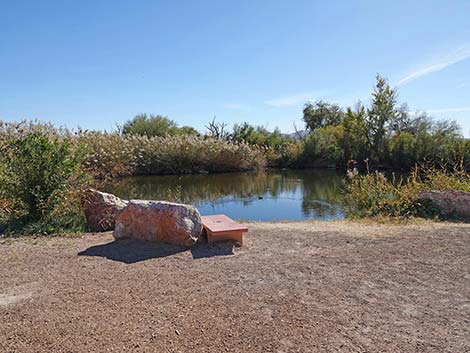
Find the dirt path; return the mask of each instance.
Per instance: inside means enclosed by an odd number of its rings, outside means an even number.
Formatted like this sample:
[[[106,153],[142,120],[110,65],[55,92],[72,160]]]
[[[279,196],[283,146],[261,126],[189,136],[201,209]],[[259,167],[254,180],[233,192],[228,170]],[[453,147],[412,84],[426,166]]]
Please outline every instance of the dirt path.
[[[126,241],[114,243],[110,234],[88,235],[78,238],[27,239],[0,242],[0,352],[7,352],[296,352],[470,352],[470,225],[429,223],[417,226],[366,225],[342,221],[325,223],[249,224],[251,231],[246,238],[246,246],[234,249],[226,245],[196,247],[192,250]]]

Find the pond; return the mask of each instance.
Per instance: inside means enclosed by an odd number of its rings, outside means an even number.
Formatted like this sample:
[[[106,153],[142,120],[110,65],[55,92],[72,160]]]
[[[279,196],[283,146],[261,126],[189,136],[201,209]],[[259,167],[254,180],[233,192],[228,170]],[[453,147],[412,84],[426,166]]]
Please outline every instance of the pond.
[[[114,180],[101,188],[106,191],[126,199],[177,200],[181,202],[192,204],[197,207],[202,215],[218,214],[223,213],[235,219],[258,221],[304,220],[309,219],[325,220],[340,219],[344,218],[344,211],[342,206],[340,193],[343,186],[344,173],[333,170],[269,170],[262,173],[247,172],[243,173],[207,174],[202,175],[140,176]]]

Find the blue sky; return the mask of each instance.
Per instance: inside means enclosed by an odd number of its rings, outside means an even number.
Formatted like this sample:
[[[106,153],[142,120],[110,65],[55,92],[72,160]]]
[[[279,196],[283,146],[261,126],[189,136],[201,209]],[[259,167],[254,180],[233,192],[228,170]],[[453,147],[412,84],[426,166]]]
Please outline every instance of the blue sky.
[[[344,105],[352,105],[357,99],[368,102],[377,72],[385,76],[399,89],[400,100],[408,102],[411,110],[426,110],[436,117],[457,119],[468,136],[470,128],[470,1],[307,1],[301,0],[169,1],[83,1],[20,1],[0,0],[0,119],[8,121],[37,118],[66,126],[109,130],[140,112],[166,115],[183,125],[192,125],[201,130],[213,118],[230,123],[247,121],[288,132],[293,130],[293,122],[301,127],[302,106],[308,100],[324,99]]]

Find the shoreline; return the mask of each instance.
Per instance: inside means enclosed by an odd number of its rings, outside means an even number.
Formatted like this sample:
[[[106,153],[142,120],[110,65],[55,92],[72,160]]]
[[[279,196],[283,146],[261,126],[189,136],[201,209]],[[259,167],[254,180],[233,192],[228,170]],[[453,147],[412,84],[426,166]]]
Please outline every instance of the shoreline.
[[[407,220],[391,218],[377,218],[349,219],[345,218],[343,219],[319,220],[310,219],[308,220],[287,220],[265,221],[257,221],[238,219],[235,220],[250,227],[270,229],[284,227],[292,230],[305,229],[320,231],[331,231],[344,230],[350,226],[354,228],[367,227],[378,227],[417,228],[441,229],[448,227],[455,227],[470,228],[470,222],[454,220],[434,220],[422,218],[412,218]],[[0,245],[22,240],[57,239],[70,239],[88,237],[97,237],[101,235],[112,234],[112,231],[104,232],[89,232],[65,233],[42,235],[26,234],[4,235],[0,236]]]

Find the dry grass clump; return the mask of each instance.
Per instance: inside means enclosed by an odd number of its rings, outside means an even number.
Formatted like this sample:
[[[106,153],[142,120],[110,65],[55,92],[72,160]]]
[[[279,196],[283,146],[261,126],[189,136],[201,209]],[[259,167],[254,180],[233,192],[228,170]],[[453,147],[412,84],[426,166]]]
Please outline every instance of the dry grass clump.
[[[117,132],[108,132],[80,130],[74,132],[64,128],[56,128],[52,124],[33,121],[24,121],[17,123],[6,123],[0,121],[0,145],[12,138],[18,138],[34,132],[40,133],[54,139],[69,141],[72,149],[86,148],[88,154],[83,168],[95,178],[111,178],[142,174],[180,174],[206,172],[223,172],[257,170],[262,169],[266,163],[265,151],[261,147],[253,146],[243,142],[237,142],[196,135],[171,135],[150,137],[139,135],[124,135]]]
[[[36,132],[51,137],[69,137],[73,134],[69,130],[61,127],[58,128],[50,123],[41,122],[36,120],[37,121],[32,121],[24,120],[16,123],[8,122],[4,122],[0,120],[0,143],[5,143],[8,139],[18,137],[23,137],[27,134]]]
[[[75,139],[78,143],[84,145],[88,152],[85,164],[85,170],[95,178],[108,178],[128,176],[135,174],[138,158],[138,151],[139,147],[135,141],[124,137],[116,133],[112,133],[93,131],[84,131],[79,133]]]
[[[115,133],[89,132],[80,136],[79,140],[90,150],[86,163],[87,170],[94,176],[98,178],[150,174],[181,174],[205,172],[224,172],[254,170],[263,168],[265,163],[263,153],[258,149],[243,143],[237,143],[211,138],[192,135],[167,136],[163,137],[152,137],[133,135],[128,136]]]

